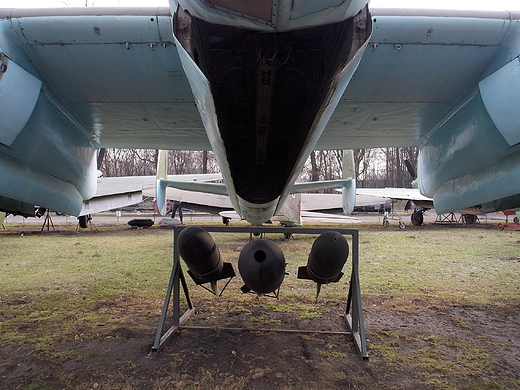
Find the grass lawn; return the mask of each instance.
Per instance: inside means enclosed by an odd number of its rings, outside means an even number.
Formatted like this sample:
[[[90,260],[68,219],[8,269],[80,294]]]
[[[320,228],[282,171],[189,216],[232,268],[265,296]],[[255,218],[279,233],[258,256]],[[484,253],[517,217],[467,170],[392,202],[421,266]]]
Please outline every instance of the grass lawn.
[[[98,232],[85,231],[77,233],[72,227],[59,226],[57,232],[34,233],[21,226],[9,225],[0,234],[3,249],[0,254],[0,353],[5,357],[0,365],[0,388],[48,389],[219,388],[233,389],[296,388],[494,389],[520,388],[520,319],[520,232],[513,230],[500,231],[492,226],[461,227],[428,225],[404,230],[385,229],[378,225],[362,224],[351,226],[360,229],[360,277],[371,362],[362,365],[348,342],[304,336],[266,336],[263,344],[258,344],[260,335],[252,338],[191,334],[180,336],[181,353],[172,347],[155,360],[148,356],[158,322],[172,263],[172,232],[156,228],[134,230],[122,225],[101,227]],[[313,282],[296,279],[297,267],[305,265],[314,237],[299,235],[289,242],[274,234],[267,236],[280,246],[285,256],[287,273],[278,300],[239,292],[243,283],[238,275],[219,300],[188,280],[191,295],[199,312],[194,316],[211,324],[269,327],[310,325],[316,327],[335,323],[348,291],[349,260],[344,269],[346,276],[338,283],[323,286],[319,300],[314,302],[316,288]],[[218,233],[213,235],[224,261],[231,262],[238,274],[237,260],[240,250],[247,241],[247,235]],[[222,342],[219,351],[236,342],[237,338],[243,341],[223,357],[205,343]],[[273,356],[277,364],[267,362],[252,354],[255,348]],[[126,351],[136,345],[141,349],[137,354]],[[194,338],[198,347],[182,345]]]

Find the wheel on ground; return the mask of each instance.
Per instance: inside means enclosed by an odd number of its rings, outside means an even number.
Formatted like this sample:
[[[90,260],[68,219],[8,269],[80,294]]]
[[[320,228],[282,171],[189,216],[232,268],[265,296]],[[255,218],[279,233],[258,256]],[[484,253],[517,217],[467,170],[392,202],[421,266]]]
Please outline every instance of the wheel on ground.
[[[503,223],[499,223],[497,227],[498,227],[499,230],[504,230],[505,226]]]
[[[406,226],[404,222],[400,221],[399,223],[399,227],[401,230],[405,229]]]
[[[389,222],[386,218],[384,221],[383,219],[383,227],[385,227],[385,228],[389,226]]]
[[[420,211],[414,211],[411,216],[411,221],[414,226],[418,226],[422,225],[424,220],[423,213]]]
[[[472,214],[464,214],[464,220],[466,224],[476,224],[477,218],[477,216]]]
[[[78,223],[81,228],[87,228],[88,226],[88,217],[87,215],[83,215],[83,216],[78,217]]]

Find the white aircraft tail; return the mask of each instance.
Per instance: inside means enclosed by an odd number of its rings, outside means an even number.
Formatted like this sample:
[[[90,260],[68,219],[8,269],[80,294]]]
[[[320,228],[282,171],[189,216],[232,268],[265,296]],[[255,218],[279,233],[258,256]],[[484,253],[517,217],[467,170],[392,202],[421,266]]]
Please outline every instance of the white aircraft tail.
[[[343,210],[346,215],[351,215],[354,209],[356,198],[356,183],[355,166],[353,150],[344,150],[343,153],[342,176],[343,179],[351,179],[350,182],[343,186],[342,191],[342,204]]]
[[[157,167],[157,173],[156,196],[156,204],[160,215],[165,215],[167,208],[166,189],[166,185],[164,182],[167,178],[168,155],[166,150],[158,150]]]

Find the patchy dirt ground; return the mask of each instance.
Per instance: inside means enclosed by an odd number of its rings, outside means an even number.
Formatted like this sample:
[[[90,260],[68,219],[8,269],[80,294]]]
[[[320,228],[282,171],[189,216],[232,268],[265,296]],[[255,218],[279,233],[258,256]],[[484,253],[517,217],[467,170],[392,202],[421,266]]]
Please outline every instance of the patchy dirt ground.
[[[160,354],[150,354],[159,318],[156,311],[142,305],[131,310],[121,301],[104,308],[108,314],[118,313],[121,324],[115,331],[99,323],[97,327],[61,340],[52,340],[50,345],[21,345],[15,341],[0,345],[0,389],[294,389],[520,389],[520,306],[518,302],[490,307],[466,306],[428,297],[386,296],[364,296],[363,304],[370,357],[368,362],[361,360],[348,336],[310,333],[238,332],[219,330],[218,326],[344,331],[343,305],[322,299],[317,302],[299,302],[305,309],[306,316],[287,308],[295,302],[293,297],[282,295],[279,300],[249,296],[238,303],[232,298],[200,298],[194,301],[197,311],[186,324],[213,327],[205,330],[184,329],[178,332]],[[30,333],[31,327],[21,328],[17,332]],[[13,305],[23,305],[23,302],[9,302]],[[508,261],[520,261],[514,257]]]
[[[236,332],[213,330],[180,330],[159,354],[150,354],[158,317],[140,313],[125,315],[128,321],[115,332],[105,334],[101,325],[95,337],[78,336],[57,343],[53,352],[40,353],[32,347],[14,345],[1,345],[0,388],[5,389],[289,389],[339,389],[500,388],[509,389],[520,388],[520,325],[518,317],[519,306],[499,310],[486,310],[481,308],[453,306],[445,302],[413,302],[419,309],[414,313],[403,313],[398,308],[400,297],[383,299],[364,299],[365,321],[370,351],[370,362],[363,362],[347,336],[316,334],[293,334],[266,332]],[[321,318],[302,320],[294,313],[282,313],[257,309],[254,302],[244,307],[256,316],[266,316],[276,328],[333,330],[343,331],[342,307],[331,307],[322,301],[317,309],[324,310]],[[201,303],[199,312],[191,317],[188,324],[211,326],[257,326],[237,310],[233,310],[233,303],[224,299],[218,302],[210,300]],[[218,312],[227,312],[223,318],[216,318],[215,305]],[[135,326],[136,316],[140,317],[140,327]],[[207,310],[211,312],[210,318],[204,318]]]

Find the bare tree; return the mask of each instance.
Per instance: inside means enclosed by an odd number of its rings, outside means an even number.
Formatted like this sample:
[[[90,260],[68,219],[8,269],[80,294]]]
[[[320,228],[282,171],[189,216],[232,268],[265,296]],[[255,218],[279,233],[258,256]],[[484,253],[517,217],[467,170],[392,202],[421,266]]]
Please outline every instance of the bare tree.
[[[414,147],[404,147],[400,148],[364,149],[354,150],[355,172],[359,187],[410,187],[412,178],[407,171],[405,160],[409,160],[413,167],[417,167],[418,149]],[[132,176],[155,175],[158,155],[158,151],[153,149],[107,149],[103,152],[100,152],[98,160],[99,168],[106,176]],[[307,181],[330,180],[341,178],[343,150],[322,150],[312,152],[301,173],[299,181]],[[175,150],[168,153],[168,174],[190,174],[197,173],[220,172],[214,153],[206,151],[197,151]]]
[[[363,186],[376,188],[381,187],[410,187],[412,179],[406,167],[405,160],[409,160],[413,167],[417,167],[418,149],[414,147],[405,147],[399,148],[395,147],[393,148],[383,148],[370,150],[374,155],[368,168],[364,177]]]
[[[140,176],[155,175],[156,171],[158,155],[158,150],[152,149],[107,149],[103,152],[104,158],[100,152],[98,160],[98,167],[106,177],[125,176]],[[212,152],[182,151],[177,150],[168,152],[168,174],[179,174],[217,172],[219,171],[217,162]]]
[[[354,161],[356,178],[360,187],[410,187],[412,178],[407,171],[405,160],[409,160],[414,168],[417,165],[418,149],[414,147],[407,147],[395,148],[365,149],[358,149],[354,150]],[[340,178],[342,170],[342,150],[330,150],[328,151],[316,151],[312,152],[300,175],[300,181],[330,180]]]

